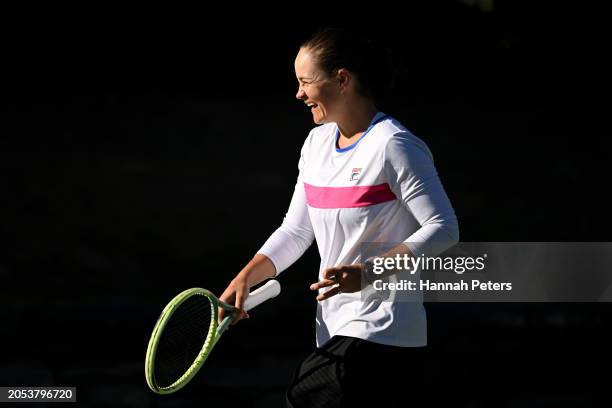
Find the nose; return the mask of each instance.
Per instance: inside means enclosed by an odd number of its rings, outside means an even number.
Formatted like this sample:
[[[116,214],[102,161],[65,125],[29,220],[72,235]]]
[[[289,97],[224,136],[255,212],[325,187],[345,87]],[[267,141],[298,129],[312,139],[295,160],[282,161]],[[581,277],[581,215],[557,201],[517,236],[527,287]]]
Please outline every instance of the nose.
[[[304,100],[306,95],[304,91],[301,86],[302,85],[298,86],[298,90],[295,96],[299,100]]]

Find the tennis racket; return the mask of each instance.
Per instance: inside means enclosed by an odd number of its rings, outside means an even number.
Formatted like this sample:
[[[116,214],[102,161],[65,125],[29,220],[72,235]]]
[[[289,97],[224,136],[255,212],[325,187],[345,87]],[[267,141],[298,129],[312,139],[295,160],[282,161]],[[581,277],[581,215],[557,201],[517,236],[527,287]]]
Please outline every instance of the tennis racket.
[[[187,384],[197,373],[222,335],[234,318],[237,311],[235,307],[220,300],[210,291],[200,288],[191,288],[180,293],[166,305],[155,325],[148,345],[145,363],[145,374],[147,383],[151,390],[159,394],[168,394],[176,392]],[[270,280],[266,284],[249,294],[243,305],[243,310],[249,310],[280,293],[280,284],[275,280]],[[217,316],[219,306],[228,312],[218,325]]]

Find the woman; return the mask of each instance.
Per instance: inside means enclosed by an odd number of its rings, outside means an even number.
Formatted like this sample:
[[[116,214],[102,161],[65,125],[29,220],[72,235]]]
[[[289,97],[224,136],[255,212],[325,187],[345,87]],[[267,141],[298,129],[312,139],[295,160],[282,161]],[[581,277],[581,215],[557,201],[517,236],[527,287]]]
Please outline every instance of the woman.
[[[277,275],[295,262],[316,239],[321,257],[319,280],[311,285],[311,289],[318,291],[316,325],[317,348],[298,368],[286,396],[289,407],[358,406],[368,402],[389,402],[396,393],[385,387],[400,386],[402,377],[388,367],[399,364],[418,371],[422,350],[426,343],[426,317],[422,302],[363,301],[361,297],[361,273],[364,267],[360,244],[368,242],[401,243],[382,256],[434,254],[430,249],[434,242],[438,253],[458,242],[458,225],[453,209],[438,177],[429,148],[396,120],[378,110],[375,101],[377,93],[385,84],[385,55],[368,42],[341,30],[327,29],[317,33],[301,46],[295,60],[295,71],[299,86],[296,97],[310,109],[315,126],[305,140],[298,165],[299,173],[292,199],[282,225],[274,232],[254,257],[232,281],[220,298],[241,308],[252,286]],[[406,386],[415,386],[417,374],[407,377]],[[244,310],[233,323],[249,316]]]

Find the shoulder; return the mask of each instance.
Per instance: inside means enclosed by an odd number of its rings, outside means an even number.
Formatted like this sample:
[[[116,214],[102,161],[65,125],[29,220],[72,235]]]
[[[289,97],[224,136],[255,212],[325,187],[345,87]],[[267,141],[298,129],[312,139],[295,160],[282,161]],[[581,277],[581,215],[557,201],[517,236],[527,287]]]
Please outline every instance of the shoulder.
[[[314,141],[318,141],[321,139],[329,137],[332,134],[334,134],[337,127],[336,123],[329,123],[320,125],[313,128],[309,133],[309,138],[314,139]]]
[[[332,138],[335,133],[336,127],[336,123],[328,123],[312,128],[309,133],[304,142],[303,146],[303,150],[312,148],[314,146],[320,145],[325,143]]]
[[[390,117],[380,123],[382,132],[384,136],[384,152],[386,160],[395,160],[405,158],[410,158],[414,159],[419,158],[433,161],[433,154],[425,142],[414,134],[394,118]]]

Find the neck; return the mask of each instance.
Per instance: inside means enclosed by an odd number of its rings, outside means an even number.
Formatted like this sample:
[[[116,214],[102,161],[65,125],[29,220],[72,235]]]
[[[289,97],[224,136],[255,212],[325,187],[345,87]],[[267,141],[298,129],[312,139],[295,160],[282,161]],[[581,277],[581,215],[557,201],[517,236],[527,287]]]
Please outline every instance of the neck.
[[[378,110],[372,101],[367,100],[360,103],[356,103],[352,105],[348,105],[342,117],[338,118],[337,123],[341,136],[342,136],[348,139],[359,136],[365,132],[369,126],[372,120],[378,111]]]

